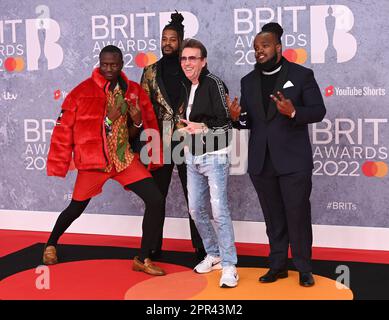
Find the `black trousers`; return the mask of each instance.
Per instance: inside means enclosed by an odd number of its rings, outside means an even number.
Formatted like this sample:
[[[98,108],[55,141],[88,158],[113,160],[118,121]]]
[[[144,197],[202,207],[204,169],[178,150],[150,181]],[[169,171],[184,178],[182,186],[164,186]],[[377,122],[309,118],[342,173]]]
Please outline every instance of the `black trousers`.
[[[142,224],[142,235],[140,257],[142,260],[149,257],[150,251],[158,246],[159,240],[159,236],[162,232],[164,217],[163,213],[164,199],[159,190],[159,189],[152,178],[147,178],[125,186],[126,189],[129,189],[139,196],[145,202],[145,211]],[[88,200],[80,201],[72,200],[69,205],[59,216],[47,243],[47,245],[52,245],[56,246],[59,239],[66,230],[83,212],[85,210],[91,199],[86,199]]]
[[[151,172],[152,175],[161,192],[164,199],[163,210],[163,220],[164,220],[166,213],[166,199],[168,194],[169,188],[171,182],[172,174],[175,165],[174,162],[171,164],[166,164],[162,167],[156,170]],[[192,243],[194,248],[203,248],[202,240],[192,219],[189,214],[189,209],[188,213]],[[186,201],[188,204],[187,183],[187,175],[186,164],[184,163],[182,164],[177,164],[178,173],[181,183]],[[162,247],[163,229],[163,221],[161,232],[159,235],[159,239],[158,246],[154,249],[159,249]]]
[[[271,269],[282,270],[287,269],[288,248],[290,244],[293,261],[296,268],[299,272],[311,272],[312,268],[311,263],[312,233],[310,197],[312,186],[312,175],[311,171],[294,173],[285,175],[279,175],[275,170],[268,152],[266,152],[265,163],[261,174],[257,175],[249,174],[258,196],[265,219],[266,231],[269,239],[270,249],[269,261]]]

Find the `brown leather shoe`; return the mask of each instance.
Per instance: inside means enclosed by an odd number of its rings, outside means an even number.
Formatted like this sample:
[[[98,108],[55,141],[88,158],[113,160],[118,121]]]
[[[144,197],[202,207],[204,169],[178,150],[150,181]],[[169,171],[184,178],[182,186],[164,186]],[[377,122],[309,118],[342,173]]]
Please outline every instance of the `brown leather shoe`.
[[[137,255],[136,257],[134,257],[132,269],[135,271],[141,271],[151,275],[160,276],[165,275],[166,273],[163,269],[153,264],[153,262],[148,258],[145,259],[143,264],[139,259]]]
[[[53,246],[47,246],[44,251],[43,256],[43,263],[46,265],[50,265],[57,264],[58,262],[58,260],[56,252],[56,248]]]

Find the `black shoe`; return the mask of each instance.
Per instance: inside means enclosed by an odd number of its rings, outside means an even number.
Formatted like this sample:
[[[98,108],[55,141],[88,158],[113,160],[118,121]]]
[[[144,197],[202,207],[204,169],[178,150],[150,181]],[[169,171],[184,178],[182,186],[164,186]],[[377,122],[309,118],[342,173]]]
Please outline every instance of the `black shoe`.
[[[149,254],[149,258],[153,260],[160,258],[162,254],[162,250],[160,249],[154,249],[152,250],[151,250]]]
[[[199,248],[195,248],[196,259],[197,257],[198,261],[201,261],[205,259],[203,258],[205,258],[207,254],[204,248],[202,247]]]
[[[315,283],[313,276],[311,272],[299,272],[299,281],[300,285],[306,287],[310,287],[314,285]]]
[[[288,270],[278,270],[270,269],[267,273],[259,278],[259,281],[262,283],[268,283],[275,282],[277,279],[282,278],[287,278],[288,276]]]

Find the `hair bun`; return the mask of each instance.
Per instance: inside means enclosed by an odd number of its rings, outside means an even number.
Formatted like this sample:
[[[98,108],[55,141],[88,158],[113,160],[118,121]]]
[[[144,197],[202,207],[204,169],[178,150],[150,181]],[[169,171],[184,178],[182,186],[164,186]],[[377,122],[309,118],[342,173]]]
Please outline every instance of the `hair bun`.
[[[184,18],[182,14],[178,13],[177,9],[176,12],[171,14],[171,19],[173,20],[169,23],[176,25],[181,25],[184,20]]]
[[[182,14],[178,13],[178,12],[176,9],[174,14],[173,12],[171,15],[171,21],[165,26],[163,30],[170,29],[176,31],[180,41],[182,41],[184,37],[184,26],[182,22],[184,21],[184,18]]]
[[[277,38],[281,38],[281,37],[283,33],[283,28],[277,23],[273,22],[265,24],[262,28],[262,32],[269,32],[274,33],[279,37]]]

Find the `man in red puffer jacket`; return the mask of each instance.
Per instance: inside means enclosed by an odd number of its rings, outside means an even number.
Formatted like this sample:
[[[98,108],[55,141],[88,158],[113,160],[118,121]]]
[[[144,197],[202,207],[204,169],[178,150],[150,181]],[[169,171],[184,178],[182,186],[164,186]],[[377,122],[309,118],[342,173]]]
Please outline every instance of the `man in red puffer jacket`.
[[[129,138],[139,135],[139,130],[143,127],[148,141],[145,154],[152,157],[148,166],[149,170],[161,167],[162,153],[157,121],[150,101],[147,95],[138,84],[129,80],[122,71],[123,65],[123,58],[121,50],[114,46],[110,45],[103,48],[99,55],[100,67],[93,71],[92,76],[84,81],[71,91],[63,103],[61,113],[53,131],[47,163],[47,172],[49,176],[66,177],[72,158],[78,172],[71,203],[59,216],[44,250],[43,264],[54,264],[58,262],[56,248],[58,240],[72,222],[80,216],[92,198],[102,192],[103,185],[109,178],[118,181],[126,190],[130,190],[137,194],[145,202],[145,210],[142,228],[142,242],[139,256],[134,258],[133,269],[154,275],[165,275],[164,270],[152,263],[149,257],[150,251],[158,244],[158,235],[162,232],[163,220],[163,198],[150,173],[140,161],[139,155],[132,150]],[[142,161],[144,155],[142,150]]]

